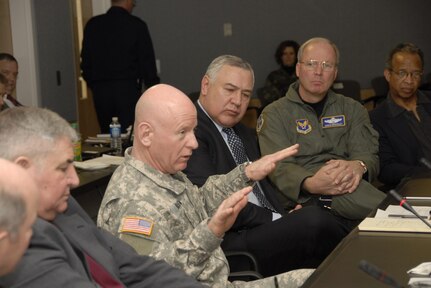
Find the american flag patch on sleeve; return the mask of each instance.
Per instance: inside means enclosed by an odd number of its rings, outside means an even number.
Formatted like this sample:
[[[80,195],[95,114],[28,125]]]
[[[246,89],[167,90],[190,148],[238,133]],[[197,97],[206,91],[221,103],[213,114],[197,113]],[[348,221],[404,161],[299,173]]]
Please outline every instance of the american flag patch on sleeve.
[[[135,233],[150,236],[154,225],[153,221],[144,218],[133,216],[123,217],[121,226],[119,230],[120,233],[125,232]]]

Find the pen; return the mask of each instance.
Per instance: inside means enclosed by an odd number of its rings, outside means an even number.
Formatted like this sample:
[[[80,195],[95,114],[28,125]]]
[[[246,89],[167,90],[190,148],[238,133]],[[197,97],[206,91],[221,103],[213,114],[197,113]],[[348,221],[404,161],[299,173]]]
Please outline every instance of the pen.
[[[431,197],[427,197],[411,196],[402,197],[405,198],[403,199],[410,200],[426,200],[430,201],[431,199]]]
[[[414,215],[398,214],[389,214],[388,217],[391,218],[418,218]],[[427,219],[427,216],[419,216],[422,218]]]

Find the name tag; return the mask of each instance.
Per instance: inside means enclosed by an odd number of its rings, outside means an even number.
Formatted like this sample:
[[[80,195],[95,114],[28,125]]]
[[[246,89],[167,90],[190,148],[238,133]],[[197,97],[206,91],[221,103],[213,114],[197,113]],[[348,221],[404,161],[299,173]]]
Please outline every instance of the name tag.
[[[344,115],[336,115],[338,116],[333,116],[323,117],[321,120],[322,128],[329,128],[344,127],[346,124]]]

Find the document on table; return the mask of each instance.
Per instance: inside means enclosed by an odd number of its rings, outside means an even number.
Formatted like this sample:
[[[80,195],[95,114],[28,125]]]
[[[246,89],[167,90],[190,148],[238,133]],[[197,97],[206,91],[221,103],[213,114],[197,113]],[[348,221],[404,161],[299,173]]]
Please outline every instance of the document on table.
[[[424,224],[420,219],[408,218],[365,218],[359,225],[358,227],[360,231],[371,231],[394,232],[412,232],[431,233],[431,228]]]
[[[431,229],[426,225],[419,219],[417,219],[415,215],[403,208],[397,205],[389,205],[386,210],[378,210],[374,218],[366,218],[360,223],[358,227],[360,231],[372,231],[395,232],[412,232],[431,233]],[[429,218],[431,207],[427,206],[412,206],[424,220]]]
[[[378,209],[377,214],[376,212],[375,218],[416,218],[416,216],[412,213],[404,208],[398,205],[390,205],[384,210]],[[413,206],[413,207],[418,213],[422,218],[428,218],[430,214],[431,208],[430,206]]]
[[[407,271],[407,272],[410,278],[408,283],[409,287],[431,287],[431,262],[425,262]]]
[[[106,168],[112,165],[119,165],[124,161],[124,157],[118,156],[113,156],[104,154],[100,157],[95,158],[85,161],[80,162],[76,161],[74,163],[75,167],[85,170],[94,170]]]

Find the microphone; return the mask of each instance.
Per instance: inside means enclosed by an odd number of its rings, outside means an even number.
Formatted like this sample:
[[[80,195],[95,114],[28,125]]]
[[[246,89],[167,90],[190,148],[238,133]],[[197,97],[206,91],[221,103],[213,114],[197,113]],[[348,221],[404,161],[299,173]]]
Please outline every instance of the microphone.
[[[430,161],[423,157],[419,160],[419,161],[427,167],[427,168],[431,170],[431,165]]]
[[[401,206],[412,213],[423,222],[430,228],[431,228],[431,224],[420,216],[416,210],[408,203],[406,199],[403,198],[393,189],[389,191],[389,194],[393,197],[398,201],[399,201],[399,205]]]
[[[369,275],[377,280],[394,288],[403,288],[403,286],[398,283],[390,276],[385,272],[376,266],[370,263],[365,260],[361,260],[359,263],[359,268]]]

